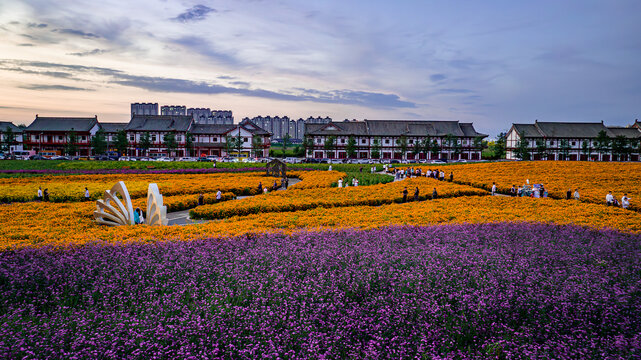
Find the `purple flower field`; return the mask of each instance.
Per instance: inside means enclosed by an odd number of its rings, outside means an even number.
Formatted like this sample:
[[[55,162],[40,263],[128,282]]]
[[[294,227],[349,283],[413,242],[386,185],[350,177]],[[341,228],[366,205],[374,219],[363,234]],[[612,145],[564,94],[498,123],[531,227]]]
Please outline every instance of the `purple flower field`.
[[[569,226],[534,224],[488,224],[433,227],[400,227],[369,231],[310,232],[289,236],[279,234],[246,236],[233,239],[112,246],[96,244],[75,249],[28,249],[0,252],[0,358],[13,358],[297,358],[641,358],[641,236]]]

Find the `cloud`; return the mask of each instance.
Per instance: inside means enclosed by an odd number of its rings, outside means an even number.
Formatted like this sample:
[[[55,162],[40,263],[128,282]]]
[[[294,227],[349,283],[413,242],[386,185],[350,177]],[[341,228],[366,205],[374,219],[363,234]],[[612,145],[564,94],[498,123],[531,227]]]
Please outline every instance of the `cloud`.
[[[464,94],[465,93],[472,93],[475,91],[468,89],[449,88],[445,88],[447,89],[441,89],[437,90],[441,93]]]
[[[27,27],[32,28],[44,28],[48,26],[48,24],[42,23],[29,23],[28,22]]]
[[[77,56],[81,57],[93,55],[99,55],[108,52],[108,50],[97,49],[97,48],[90,51],[80,52],[71,53],[67,53],[67,55]]]
[[[197,53],[224,64],[237,66],[243,62],[241,61],[228,52],[216,51],[216,46],[212,44],[206,39],[202,37],[190,35],[171,40],[174,44],[185,47],[191,52]]]
[[[18,46],[27,47],[34,46],[33,44],[27,43],[20,43],[22,44],[18,44]]]
[[[32,85],[28,85],[20,86],[20,88],[31,90],[45,91],[52,90],[77,91],[93,91],[92,89],[82,88],[70,86],[60,85],[52,85],[38,84],[34,84]]]
[[[227,80],[231,80],[236,78],[232,76],[230,76],[222,75],[217,77],[218,79]]]
[[[57,33],[70,35],[79,36],[85,38],[100,38],[100,36],[92,33],[85,32],[81,30],[65,28],[66,29],[55,29],[51,31],[53,32],[57,32]]]
[[[200,21],[205,19],[209,14],[213,12],[217,12],[217,10],[204,5],[196,5],[191,8],[180,14],[171,20],[185,23],[192,21]]]
[[[430,80],[434,82],[438,82],[446,79],[446,75],[442,74],[434,74],[430,76]]]

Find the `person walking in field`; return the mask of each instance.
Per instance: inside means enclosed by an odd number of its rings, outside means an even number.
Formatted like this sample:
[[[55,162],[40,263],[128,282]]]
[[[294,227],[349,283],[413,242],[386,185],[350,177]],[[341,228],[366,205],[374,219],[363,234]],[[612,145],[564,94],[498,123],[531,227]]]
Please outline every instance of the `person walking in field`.
[[[404,203],[408,202],[407,201],[408,192],[407,187],[405,187],[402,193],[403,195],[402,202]]]
[[[514,184],[510,190],[510,194],[513,198],[514,197],[517,195],[517,188],[516,190],[515,186]]]
[[[419,189],[417,186],[414,193],[414,201],[419,201]]]
[[[50,201],[49,200],[49,195],[48,188],[45,188],[43,195],[43,200],[46,202]]]
[[[200,205],[204,205],[204,195],[202,192],[200,195],[199,193],[198,202],[199,207]]]
[[[493,181],[493,184],[491,190],[491,195],[494,196],[495,196],[497,189],[496,185]]]
[[[259,194],[263,192],[263,189],[262,182],[259,182],[258,188],[258,192]]]
[[[436,188],[433,188],[432,199],[433,200],[437,199],[438,195]]]
[[[566,200],[570,200],[572,196],[572,192],[570,187],[566,193]]]
[[[630,204],[629,201],[630,200],[627,196],[625,193],[621,200],[621,207],[624,209],[628,209]]]
[[[612,195],[612,191],[608,191],[610,192],[606,195],[606,205],[609,206],[613,205],[614,200],[614,196]]]
[[[449,182],[453,182],[453,172],[450,172],[449,178]]]
[[[218,190],[216,194],[216,199],[217,201],[221,201],[222,199],[222,194],[220,190]]]
[[[344,180],[340,179],[338,181],[338,188],[342,188],[343,186],[343,181]]]
[[[43,199],[43,192],[41,187],[40,186],[37,192],[37,199],[38,201],[42,201]]]
[[[85,187],[84,195],[85,201],[89,201],[90,199],[90,195],[89,191],[87,187]]]
[[[578,187],[577,189],[575,189],[574,195],[574,199],[577,200],[581,199],[580,198],[580,195],[578,191]]]
[[[278,184],[276,180],[274,180],[272,191],[274,191],[278,189]]]

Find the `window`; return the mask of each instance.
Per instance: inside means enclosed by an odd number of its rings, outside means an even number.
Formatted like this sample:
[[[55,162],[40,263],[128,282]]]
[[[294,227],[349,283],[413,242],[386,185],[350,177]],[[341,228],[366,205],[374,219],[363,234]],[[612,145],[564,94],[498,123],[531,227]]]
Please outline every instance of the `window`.
[[[366,144],[366,139],[362,139],[361,142],[362,144]]]
[[[575,146],[576,144],[575,140],[574,142],[573,140],[571,143],[572,146]]]
[[[386,139],[385,142],[386,146],[387,145],[390,143],[389,139]]]
[[[152,135],[151,138],[152,141],[155,142],[157,141],[157,139],[156,135]]]
[[[63,140],[63,136],[58,136],[58,140]]]
[[[409,144],[413,144],[413,140],[411,138],[409,141]]]
[[[131,142],[135,141],[135,135],[131,135],[130,137],[130,141],[133,141]]]
[[[180,142],[181,140],[182,142],[182,136],[181,135],[177,135],[176,137],[176,141]]]
[[[345,139],[341,139],[341,144],[344,144],[345,143]]]
[[[218,142],[218,138],[213,138],[213,142]]]
[[[81,140],[84,141],[86,141],[86,136],[81,136]]]
[[[247,137],[243,137],[243,142],[246,143],[248,142],[248,138]]]
[[[320,144],[322,141],[320,138],[316,138],[316,143]]]
[[[598,145],[596,141],[595,143],[594,141],[593,146],[597,146]]]
[[[35,136],[34,137],[35,140],[39,140],[39,135],[37,135]]]
[[[550,145],[554,145],[554,141],[550,141],[549,144]]]

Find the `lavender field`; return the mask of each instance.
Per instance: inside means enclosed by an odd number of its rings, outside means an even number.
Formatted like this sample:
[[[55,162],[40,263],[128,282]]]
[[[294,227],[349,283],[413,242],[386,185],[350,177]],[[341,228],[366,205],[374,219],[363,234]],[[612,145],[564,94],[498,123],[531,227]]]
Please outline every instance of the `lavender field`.
[[[641,358],[641,236],[569,226],[510,224],[488,224],[433,227],[402,227],[368,231],[312,232],[290,236],[273,234],[221,240],[111,246],[98,244],[72,249],[29,249],[0,252],[0,358],[261,358]]]

